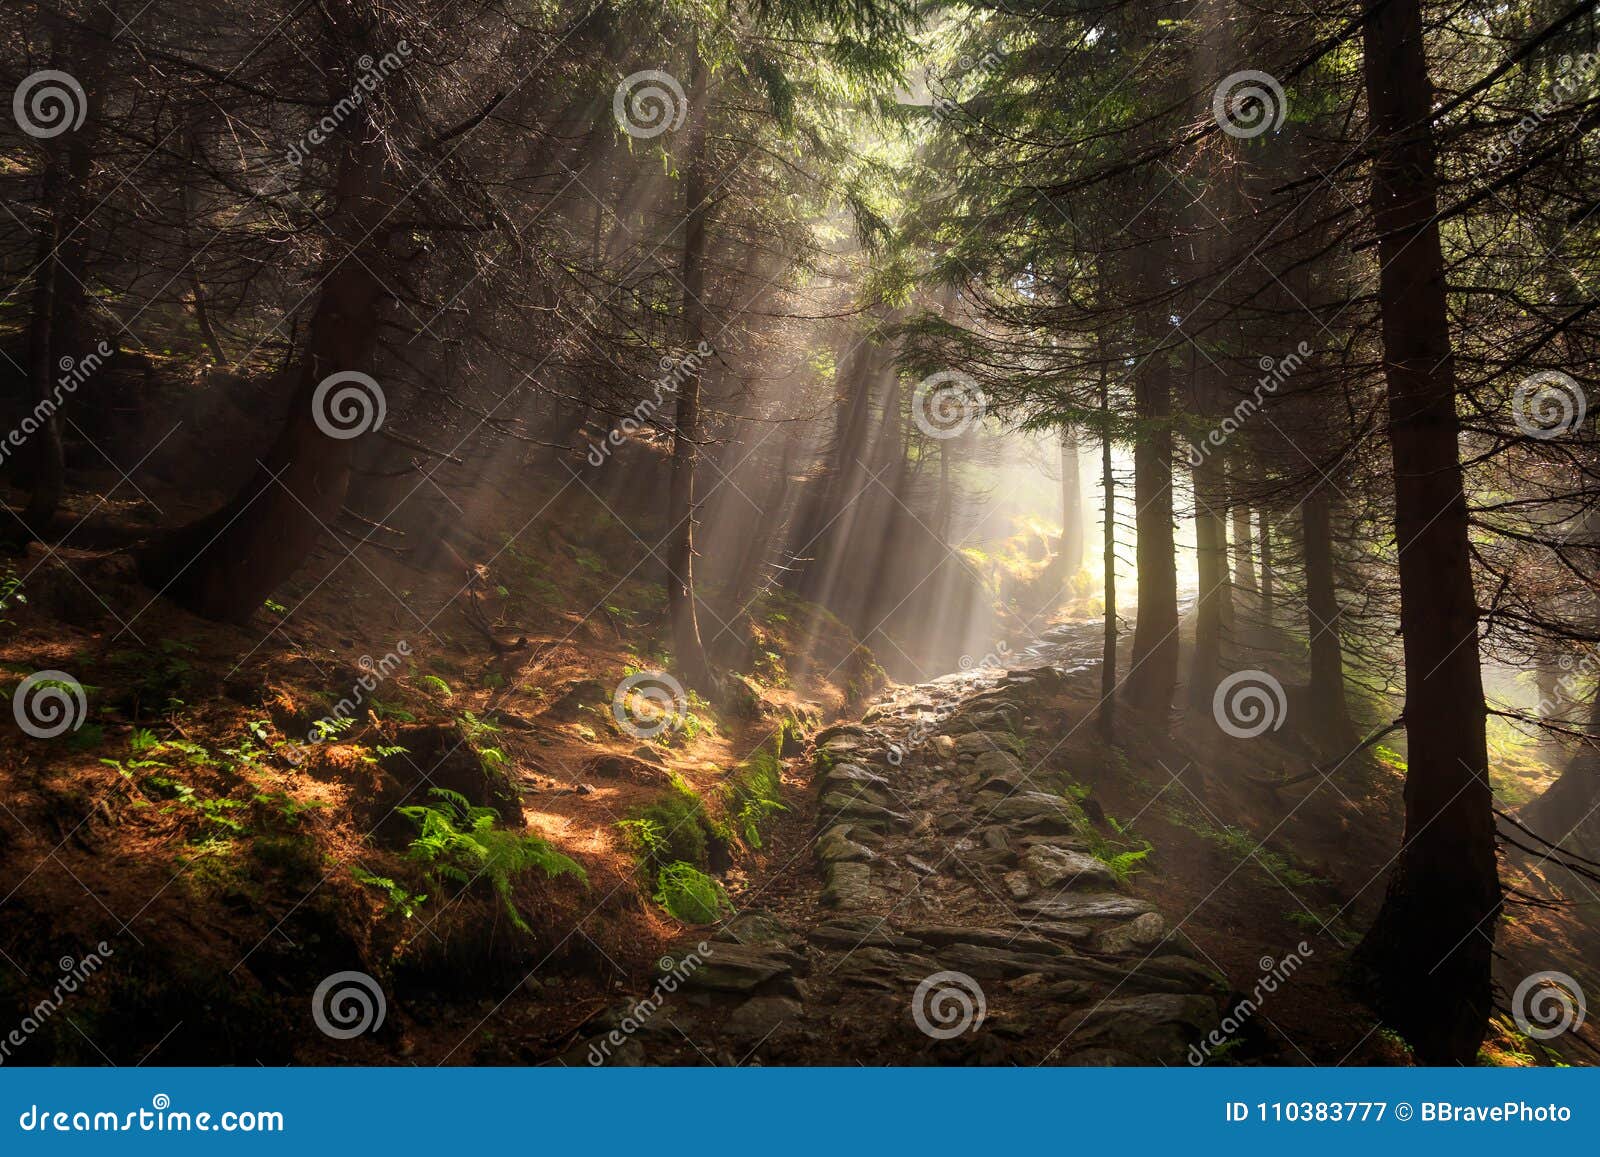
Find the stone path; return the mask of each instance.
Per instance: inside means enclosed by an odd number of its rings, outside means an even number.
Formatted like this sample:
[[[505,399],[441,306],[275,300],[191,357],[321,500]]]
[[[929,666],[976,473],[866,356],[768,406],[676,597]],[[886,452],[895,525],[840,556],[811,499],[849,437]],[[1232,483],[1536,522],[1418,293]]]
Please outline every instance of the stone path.
[[[817,822],[807,861],[772,867],[807,879],[798,900],[779,911],[749,910],[680,947],[654,988],[609,1012],[600,1035],[582,1041],[561,1058],[565,1063],[730,1064],[1178,1064],[1192,1043],[1217,1026],[1225,983],[1195,958],[1153,905],[1123,893],[1115,873],[1095,854],[1096,832],[1073,797],[1034,766],[1060,729],[1043,709],[1065,678],[1091,678],[1092,632],[1083,626],[1063,628],[1016,659],[1029,668],[982,668],[888,693],[857,722],[820,731],[811,758]],[[1029,759],[1029,738],[1042,749]]]

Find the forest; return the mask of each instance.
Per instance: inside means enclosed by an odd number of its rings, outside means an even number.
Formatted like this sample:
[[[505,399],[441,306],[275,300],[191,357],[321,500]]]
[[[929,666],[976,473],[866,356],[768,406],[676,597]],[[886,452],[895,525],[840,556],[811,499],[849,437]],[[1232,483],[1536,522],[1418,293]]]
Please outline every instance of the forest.
[[[0,1065],[1593,1066],[1600,1053],[1584,997],[1600,983],[1600,543],[1600,113],[1600,13],[1577,0],[125,0],[7,0],[0,27],[0,639]]]

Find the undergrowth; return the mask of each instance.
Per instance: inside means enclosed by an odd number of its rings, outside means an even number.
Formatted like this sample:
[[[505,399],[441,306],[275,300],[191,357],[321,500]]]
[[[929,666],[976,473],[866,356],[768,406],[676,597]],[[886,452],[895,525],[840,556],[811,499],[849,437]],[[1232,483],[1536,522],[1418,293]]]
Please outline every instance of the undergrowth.
[[[459,884],[463,889],[484,880],[501,901],[513,925],[523,932],[531,931],[514,904],[513,885],[519,876],[538,869],[551,879],[568,874],[587,884],[586,873],[578,863],[557,851],[548,841],[533,835],[495,828],[500,814],[493,808],[472,805],[463,795],[445,788],[432,788],[430,793],[440,804],[399,807],[398,812],[416,824],[420,832],[407,849],[407,858],[426,867],[434,876]]]

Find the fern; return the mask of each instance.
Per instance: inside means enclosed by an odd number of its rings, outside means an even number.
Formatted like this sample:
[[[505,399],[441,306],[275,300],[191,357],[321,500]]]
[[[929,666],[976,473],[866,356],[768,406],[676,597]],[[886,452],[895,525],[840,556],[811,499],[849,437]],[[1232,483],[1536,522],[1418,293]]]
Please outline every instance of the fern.
[[[714,922],[726,911],[732,911],[732,905],[720,883],[691,864],[677,860],[663,868],[658,876],[655,900],[676,918],[690,924],[705,924]]]
[[[358,883],[375,888],[384,893],[386,900],[385,913],[398,913],[409,920],[428,898],[426,894],[414,894],[392,879],[376,875],[365,870],[358,865],[352,865],[351,874]]]
[[[773,748],[764,745],[748,762],[739,776],[729,788],[735,823],[748,846],[757,849],[762,847],[760,828],[773,815],[786,809],[780,798],[782,760]]]
[[[494,828],[500,814],[493,808],[472,805],[462,794],[447,789],[433,788],[430,793],[442,806],[417,805],[399,808],[398,812],[418,825],[419,833],[408,848],[407,858],[424,865],[437,877],[452,881],[465,888],[483,879],[498,896],[514,926],[523,932],[532,932],[514,904],[513,885],[518,877],[537,868],[550,878],[569,874],[586,883],[588,877],[581,866],[540,837]]]

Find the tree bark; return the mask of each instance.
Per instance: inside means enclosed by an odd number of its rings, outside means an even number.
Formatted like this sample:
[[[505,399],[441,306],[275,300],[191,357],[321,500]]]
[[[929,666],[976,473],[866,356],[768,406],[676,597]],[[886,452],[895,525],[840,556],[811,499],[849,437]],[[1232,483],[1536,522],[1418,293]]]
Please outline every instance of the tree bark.
[[[1237,590],[1255,593],[1257,589],[1254,559],[1254,544],[1250,508],[1242,503],[1236,503],[1231,510],[1233,541],[1234,586]]]
[[[1134,454],[1137,585],[1136,621],[1126,693],[1131,704],[1150,711],[1169,712],[1177,682],[1179,655],[1176,565],[1174,545],[1171,428],[1171,374],[1167,351],[1160,348],[1167,328],[1155,305],[1145,304],[1143,317],[1145,336],[1152,343],[1134,377],[1134,407],[1137,426]],[[1145,296],[1159,301],[1168,277],[1157,244],[1151,242],[1140,256],[1140,284]]]
[[[1098,731],[1107,744],[1115,743],[1116,729],[1117,642],[1118,638],[1115,539],[1115,489],[1109,403],[1109,376],[1101,349],[1100,407],[1102,424],[1100,473],[1103,501],[1102,556],[1104,599],[1101,698],[1097,713]]]
[[[1260,605],[1262,621],[1265,626],[1271,627],[1275,605],[1275,580],[1271,530],[1268,512],[1263,510],[1259,512],[1259,531],[1257,538],[1260,560]]]
[[[1223,632],[1226,618],[1225,608],[1230,597],[1225,522],[1218,505],[1222,499],[1221,462],[1215,456],[1205,456],[1193,470],[1195,508],[1194,519],[1199,590],[1196,611],[1195,641],[1187,688],[1190,710],[1208,713],[1212,708],[1212,699],[1221,676]]]
[[[1364,19],[1364,75],[1375,148],[1371,199],[1378,236],[1379,296],[1393,465],[1406,687],[1404,714],[1409,743],[1404,841],[1379,914],[1357,951],[1367,992],[1379,1013],[1405,1036],[1424,1064],[1473,1064],[1491,1011],[1491,959],[1500,906],[1485,734],[1485,705],[1480,672],[1466,505],[1458,449],[1459,425],[1437,207],[1434,143],[1430,121],[1434,95],[1427,70],[1418,0],[1389,0],[1369,7]]]
[[[1310,705],[1315,714],[1311,730],[1319,740],[1332,747],[1349,746],[1354,740],[1346,701],[1338,604],[1336,594],[1330,501],[1324,488],[1318,487],[1302,504],[1303,549],[1306,569],[1310,663]]]
[[[1069,583],[1083,565],[1085,542],[1082,489],[1080,479],[1078,434],[1075,429],[1069,428],[1063,431],[1061,440],[1062,500],[1062,534],[1060,546],[1060,555],[1064,563],[1062,579]]]
[[[369,372],[377,345],[382,284],[370,270],[381,266],[387,235],[379,226],[385,214],[383,147],[359,117],[346,124],[334,192],[334,210],[326,224],[337,240],[309,327],[307,344],[284,428],[250,480],[224,507],[138,552],[140,576],[148,584],[197,614],[219,620],[244,621],[302,564],[323,531],[337,519],[348,488],[354,440],[328,434],[328,397],[319,405],[315,396],[322,381],[336,372]]]
[[[694,543],[696,470],[700,432],[701,375],[698,363],[678,389],[674,420],[668,518],[672,529],[667,551],[667,603],[676,664],[690,685],[703,692],[715,692],[716,686],[699,629],[694,582]],[[693,351],[705,337],[705,262],[708,230],[710,181],[709,177],[707,89],[704,66],[696,46],[691,49],[685,200],[686,223],[681,275],[684,290],[681,311],[685,346]]]

